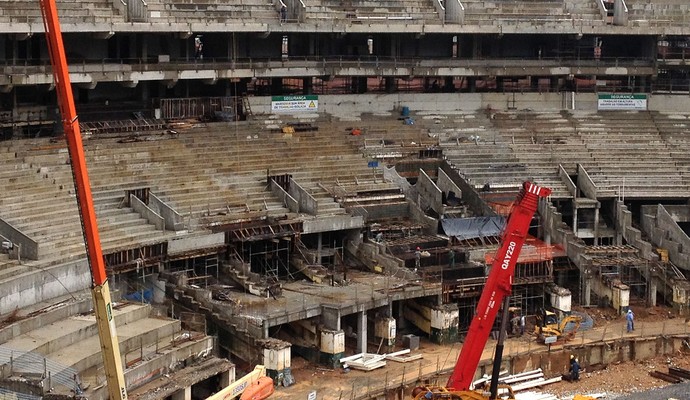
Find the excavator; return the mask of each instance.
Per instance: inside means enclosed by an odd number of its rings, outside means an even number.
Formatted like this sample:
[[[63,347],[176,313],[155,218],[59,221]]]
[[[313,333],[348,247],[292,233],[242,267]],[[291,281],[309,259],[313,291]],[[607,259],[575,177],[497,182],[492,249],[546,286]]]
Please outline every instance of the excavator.
[[[55,0],[39,0],[53,73],[59,109],[65,136],[67,141],[83,234],[87,252],[87,258],[92,277],[92,294],[107,385],[110,400],[127,400],[128,396],[113,313],[113,309],[97,223],[96,215],[86,163],[81,134],[76,111],[58,14]],[[261,400],[270,396],[274,390],[273,380],[266,376],[266,368],[260,364],[252,372],[208,398],[214,400],[233,399],[240,395],[242,400]]]
[[[266,376],[266,368],[262,365],[256,365],[253,371],[232,383],[217,393],[207,398],[206,400],[222,400],[233,399],[240,395],[239,400],[261,400],[270,396],[275,390],[273,381],[270,377]]]
[[[508,218],[499,249],[493,262],[462,348],[452,373],[445,387],[439,386],[421,386],[413,389],[412,395],[415,400],[426,399],[438,400],[443,399],[468,400],[478,400],[497,399],[499,388],[498,381],[504,344],[508,322],[509,296],[512,290],[512,282],[517,261],[529,229],[530,223],[538,207],[539,200],[550,195],[551,190],[528,182],[524,182]],[[494,358],[492,378],[488,394],[484,388],[474,390],[471,386],[481,356],[494,324],[497,315],[501,306],[503,310],[500,330]],[[503,386],[501,395],[514,399],[511,387]]]
[[[570,340],[575,334],[579,328],[583,319],[577,315],[568,315],[564,317],[559,321],[556,314],[551,311],[545,310],[543,318],[535,327],[535,334],[537,337],[537,341],[544,344],[551,344],[561,341]],[[567,324],[573,324],[569,327]]]

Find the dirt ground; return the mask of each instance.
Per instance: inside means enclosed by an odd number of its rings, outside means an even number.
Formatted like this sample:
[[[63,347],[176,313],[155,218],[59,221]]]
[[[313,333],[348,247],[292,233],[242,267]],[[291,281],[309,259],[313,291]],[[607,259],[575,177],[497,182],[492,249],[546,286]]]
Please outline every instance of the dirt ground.
[[[550,393],[561,397],[565,397],[579,393],[599,393],[603,392],[625,394],[653,389],[667,386],[671,384],[648,374],[653,371],[668,372],[668,367],[674,367],[690,369],[690,356],[686,353],[673,355],[659,356],[652,359],[632,362],[625,362],[607,365],[604,370],[587,371],[586,366],[580,375],[580,382],[569,382],[563,381],[543,387],[542,392]],[[663,307],[646,308],[632,306],[636,322],[659,322],[673,318],[677,318],[669,308]],[[587,313],[594,318],[594,327],[608,326],[618,326],[625,323],[625,319],[617,314],[613,309],[576,309]]]
[[[534,390],[556,395],[563,399],[576,394],[590,394],[606,392],[609,399],[614,396],[667,386],[669,383],[649,375],[650,371],[668,372],[668,366],[690,369],[690,356],[686,352],[673,355],[661,356],[643,361],[625,362],[607,365],[604,369],[588,371],[588,366],[584,366],[578,382],[560,382],[542,387]],[[346,374],[341,370],[332,370],[310,363],[299,357],[293,357],[291,369],[298,386],[305,388],[315,388],[327,386],[330,393],[344,393],[347,399],[352,389],[353,378],[363,385],[371,375],[361,371],[352,371]],[[595,328],[609,326],[613,329],[621,329],[625,324],[625,318],[611,309],[590,308],[573,310],[586,312],[593,318]],[[439,346],[423,342],[426,360],[445,365],[454,364],[460,346],[456,344],[452,346]],[[680,318],[673,315],[668,308],[662,307],[646,308],[632,306],[637,322],[659,322],[673,318]],[[385,379],[400,373],[400,367],[394,367],[391,362],[386,368],[388,372]],[[278,398],[301,398],[302,396],[292,396],[289,389],[285,392],[277,391]],[[525,337],[517,340],[530,340]],[[318,396],[323,399],[329,396]]]

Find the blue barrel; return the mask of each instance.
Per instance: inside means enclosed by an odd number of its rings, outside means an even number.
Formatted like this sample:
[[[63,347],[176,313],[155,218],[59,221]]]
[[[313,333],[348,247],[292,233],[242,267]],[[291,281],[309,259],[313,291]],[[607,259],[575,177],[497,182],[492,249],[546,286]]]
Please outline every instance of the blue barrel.
[[[408,106],[404,106],[403,105],[401,114],[404,118],[405,117],[409,116],[410,112],[410,110]]]

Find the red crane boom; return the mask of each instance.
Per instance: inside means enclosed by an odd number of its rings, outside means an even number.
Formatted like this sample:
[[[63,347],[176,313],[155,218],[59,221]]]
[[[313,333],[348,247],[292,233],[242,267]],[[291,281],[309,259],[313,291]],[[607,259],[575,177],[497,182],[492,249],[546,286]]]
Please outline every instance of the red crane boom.
[[[447,382],[446,389],[452,391],[465,391],[469,390],[483,351],[495,321],[498,312],[504,300],[511,292],[515,266],[529,229],[530,223],[538,207],[539,199],[547,196],[551,193],[550,189],[537,186],[529,182],[525,182],[514,205],[506,225],[500,247],[492,264],[486,283],[479,300],[475,315],[470,325],[469,330],[452,374]]]

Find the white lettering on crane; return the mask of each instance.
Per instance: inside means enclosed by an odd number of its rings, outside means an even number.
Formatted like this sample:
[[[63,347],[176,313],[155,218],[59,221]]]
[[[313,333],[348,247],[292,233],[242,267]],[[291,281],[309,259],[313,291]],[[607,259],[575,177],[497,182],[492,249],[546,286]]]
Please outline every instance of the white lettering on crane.
[[[510,264],[511,259],[513,255],[516,245],[515,241],[511,241],[508,246],[504,259],[501,266],[502,269],[507,270]]]

